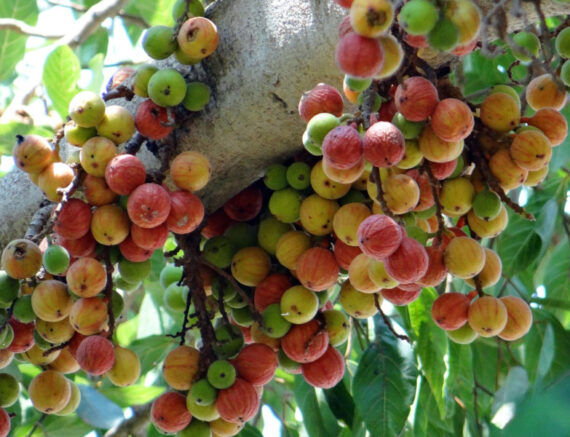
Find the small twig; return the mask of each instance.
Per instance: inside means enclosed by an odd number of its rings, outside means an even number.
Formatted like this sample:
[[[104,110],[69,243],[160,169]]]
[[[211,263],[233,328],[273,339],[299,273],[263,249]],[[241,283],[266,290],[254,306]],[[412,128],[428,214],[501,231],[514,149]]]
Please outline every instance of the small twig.
[[[104,289],[104,293],[106,297],[107,301],[107,305],[109,334],[109,338],[112,338],[114,332],[115,326],[115,317],[113,311],[113,304],[112,300],[113,294],[113,280],[112,276],[114,269],[113,265],[110,258],[110,248],[105,246],[103,255],[106,269],[107,281]]]
[[[377,194],[376,198],[379,202],[381,206],[383,213],[387,216],[395,220],[395,217],[391,210],[388,207],[384,195],[380,174],[378,167],[373,167],[372,171],[370,175],[370,180],[375,183],[377,190]]]
[[[48,416],[46,413],[42,413],[42,416],[36,421],[34,425],[30,431],[27,435],[27,437],[31,437],[35,432],[37,429],[47,417]]]
[[[8,18],[0,18],[0,30],[8,30],[23,35],[41,37],[47,39],[61,39],[64,35],[61,31],[54,31],[41,29],[31,26],[24,22],[16,19]]]
[[[427,173],[431,188],[432,192],[432,196],[434,200],[434,204],[436,208],[436,216],[438,224],[438,228],[436,232],[435,241],[438,247],[442,241],[442,237],[445,227],[442,210],[442,206],[440,201],[439,194],[440,183],[435,177],[429,164],[426,159],[423,165],[423,170]]]
[[[399,334],[395,331],[391,323],[391,322],[387,316],[383,311],[381,308],[379,301],[378,294],[374,292],[374,299],[375,305],[388,329],[392,332],[395,337],[399,339],[407,342],[411,344],[411,340],[410,339],[407,335]]]
[[[474,412],[475,420],[477,431],[479,436],[482,436],[482,425],[480,421],[479,415],[478,398],[478,388],[477,386],[478,384],[475,372],[475,368],[473,365],[473,379],[474,383],[472,392],[473,394]]]
[[[31,220],[27,230],[23,238],[33,241],[37,243],[39,239],[43,238],[43,230],[47,225],[52,214],[56,206],[55,204],[51,203],[42,207],[35,212]]]
[[[142,145],[147,139],[146,137],[141,134],[137,131],[133,136],[127,143],[125,146],[125,152],[132,155],[136,155],[140,149]]]
[[[479,275],[477,275],[473,277],[473,278],[479,298],[480,297],[484,297],[485,295],[485,293],[483,291],[481,277],[480,279]]]
[[[168,257],[168,258],[176,256],[181,250],[182,249],[178,246],[176,246],[173,250],[165,252],[164,255],[164,257]]]
[[[48,349],[43,352],[42,356],[47,356],[52,353],[56,351],[61,350],[68,346],[70,344],[70,340],[65,342],[54,346]]]
[[[130,88],[124,85],[118,85],[110,91],[102,95],[103,101],[107,101],[119,98],[123,98],[128,101],[130,101],[135,97],[134,91]]]
[[[366,343],[366,347],[368,346],[370,342],[367,336],[365,336],[364,331],[358,319],[353,317],[353,325],[354,325],[357,336],[357,337],[361,350],[365,350],[365,347],[363,339],[364,339]]]
[[[253,302],[247,293],[239,284],[231,274],[213,264],[207,260],[200,256],[199,262],[204,265],[215,271],[219,275],[229,281],[236,290],[241,297],[248,305],[255,321],[262,325],[262,319],[261,315],[257,310]]]
[[[475,388],[480,390],[485,393],[491,397],[494,397],[494,393],[482,385],[475,379]]]

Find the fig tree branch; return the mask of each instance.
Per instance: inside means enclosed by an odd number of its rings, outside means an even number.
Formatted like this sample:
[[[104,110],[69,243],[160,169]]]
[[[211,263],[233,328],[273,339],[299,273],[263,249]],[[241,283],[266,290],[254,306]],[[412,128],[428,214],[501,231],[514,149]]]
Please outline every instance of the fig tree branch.
[[[374,293],[374,303],[384,322],[388,328],[396,338],[407,342],[411,344],[411,340],[410,339],[407,335],[399,334],[396,332],[391,323],[391,322],[387,316],[381,308],[378,295],[377,293]]]

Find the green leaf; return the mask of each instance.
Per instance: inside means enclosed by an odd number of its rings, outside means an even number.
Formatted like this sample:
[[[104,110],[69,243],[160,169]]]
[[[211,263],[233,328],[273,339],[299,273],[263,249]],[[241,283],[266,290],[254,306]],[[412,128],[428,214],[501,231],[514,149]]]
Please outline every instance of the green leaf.
[[[500,257],[503,262],[503,273],[509,277],[519,272],[524,270],[534,262],[538,257],[542,247],[542,240],[540,235],[536,233],[534,229],[535,223],[524,219],[509,209],[509,225],[498,238],[498,252]]]
[[[503,408],[508,409],[512,408],[512,404],[521,400],[529,388],[528,376],[526,370],[522,367],[518,366],[510,367],[506,380],[495,394],[492,407],[493,423],[500,427],[504,427],[505,423],[503,421],[505,417],[505,411],[501,411]]]
[[[418,399],[415,414],[413,430],[415,436],[443,436],[452,435],[453,429],[451,422],[448,420],[440,418],[439,408],[427,380],[423,376],[420,380],[420,385]]]
[[[248,423],[247,422],[245,426],[242,430],[238,435],[240,437],[263,437],[262,433],[259,430]]]
[[[448,357],[448,372],[446,382],[447,390],[450,397],[456,399],[464,405],[467,410],[472,410],[473,402],[472,392],[473,388],[473,356],[471,347],[468,345],[462,345],[449,341],[448,348],[449,348]]]
[[[431,316],[431,308],[433,303],[437,297],[436,291],[432,288],[424,288],[419,298],[408,305],[411,322],[413,330],[417,339],[417,343],[414,350],[421,362],[423,371],[432,390],[434,398],[438,406],[440,417],[443,418],[446,412],[445,403],[445,398],[443,389],[444,375],[445,368],[442,364],[447,350],[447,337],[444,331],[435,325]]]
[[[146,387],[142,385],[131,385],[133,386],[121,387],[108,387],[99,389],[99,392],[116,404],[123,408],[127,408],[136,405],[144,404],[151,401],[163,393],[167,389],[164,387],[160,387],[154,386]]]
[[[157,25],[173,26],[174,22],[171,11],[176,0],[131,0],[127,5],[125,9],[126,13],[132,13],[140,16],[148,23],[152,26]]]
[[[83,437],[92,430],[92,426],[78,419],[76,415],[64,416],[60,416],[50,415],[42,424],[42,428],[47,435],[57,437]]]
[[[328,420],[324,417],[325,412],[323,408],[326,404],[320,404],[314,387],[310,386],[303,377],[298,375],[295,379],[295,384],[294,391],[297,404],[303,415],[303,421],[309,437],[328,437],[337,436],[340,430],[336,422]],[[329,409],[329,414],[331,414]]]
[[[156,335],[136,340],[129,346],[137,355],[141,361],[141,374],[145,374],[150,370],[155,367],[165,358],[169,351],[175,347],[177,343],[174,339],[166,337],[162,335]]]
[[[77,90],[77,82],[79,78],[81,69],[79,60],[72,50],[69,46],[59,46],[48,55],[45,62],[42,79],[48,95],[53,103],[54,107],[63,119],[68,115],[68,107],[70,102]]]
[[[546,289],[547,296],[549,298],[570,300],[570,296],[568,294],[568,290],[570,290],[570,275],[567,273],[570,272],[570,243],[568,239],[558,244],[551,255],[545,270],[543,284]]]
[[[348,379],[348,383],[350,383],[349,378],[345,376],[342,381],[332,388],[330,389],[323,390],[326,399],[329,407],[338,420],[342,421],[351,428],[353,428],[355,407],[354,401],[346,386],[345,380]]]
[[[376,341],[371,344],[363,355],[353,380],[353,394],[357,410],[373,436],[387,436],[398,435],[405,425],[415,393],[417,372],[411,349],[407,343],[397,340],[380,319],[377,323]]]
[[[120,324],[119,325],[116,330],[116,335],[117,341],[122,347],[127,347],[137,338],[137,334],[140,317],[137,315],[130,318],[126,321]]]
[[[526,367],[530,373],[531,379],[542,379],[548,372],[554,358],[554,333],[551,325],[547,323],[546,327],[534,325],[526,336],[525,341],[527,350],[526,361]]]
[[[113,427],[124,418],[123,412],[121,408],[96,390],[89,386],[78,384],[78,387],[81,393],[81,400],[76,412],[77,414],[84,422],[97,428],[107,429]]]
[[[88,66],[91,73],[91,79],[88,85],[82,89],[90,90],[98,94],[99,94],[102,88],[104,77],[103,71],[104,65],[104,55],[100,53],[94,56],[88,63]]]
[[[104,58],[107,52],[109,37],[107,29],[99,28],[92,34],[79,46],[77,55],[80,61],[81,66],[85,68],[94,57],[99,54]]]
[[[17,64],[25,55],[26,42],[28,37],[9,30],[0,30],[0,82],[7,80],[12,74]],[[39,12],[36,2],[36,0],[12,0],[8,1],[0,1],[0,18],[10,18],[20,20],[32,25],[36,24]]]

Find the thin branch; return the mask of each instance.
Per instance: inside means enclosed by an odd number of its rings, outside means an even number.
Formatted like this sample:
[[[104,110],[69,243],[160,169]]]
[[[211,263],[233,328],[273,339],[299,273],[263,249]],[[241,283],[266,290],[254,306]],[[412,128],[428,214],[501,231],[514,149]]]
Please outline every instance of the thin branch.
[[[377,196],[376,198],[381,205],[382,211],[385,215],[395,220],[395,217],[391,210],[388,207],[385,199],[380,175],[378,167],[373,167],[372,171],[370,175],[370,180],[375,183],[377,190]]]
[[[33,427],[27,435],[27,437],[31,437],[46,418],[48,415],[45,413],[43,413],[41,417],[36,421]]]
[[[90,8],[76,21],[72,24],[71,28],[64,37],[59,40],[59,44],[64,45],[68,45],[73,48],[81,44],[95,31],[99,28],[105,19],[115,16],[126,6],[129,0],[102,0]]]
[[[54,346],[48,349],[43,352],[42,356],[47,356],[56,351],[61,350],[68,346],[69,345],[71,341],[69,340],[65,342]]]
[[[239,284],[231,274],[213,264],[200,256],[199,262],[215,271],[219,275],[229,281],[236,290],[241,297],[248,305],[253,315],[254,320],[261,325],[262,323],[262,319],[253,302],[247,293]]]
[[[117,15],[119,17],[130,22],[139,26],[139,27],[146,28],[151,26],[141,17],[127,13],[123,10],[120,10]],[[64,1],[58,0],[45,0],[50,4],[54,6],[59,6],[68,8],[78,12],[85,12],[88,8],[83,5],[71,2]]]
[[[423,165],[423,169],[427,173],[431,188],[432,192],[432,196],[434,200],[434,204],[436,208],[436,216],[438,224],[438,228],[436,232],[436,245],[439,246],[442,241],[442,237],[445,226],[443,217],[442,212],[442,207],[439,196],[439,191],[440,183],[434,175],[428,161],[426,160]]]
[[[114,268],[112,262],[111,263],[110,251],[108,247],[105,247],[104,256],[105,265],[106,269],[107,281],[104,289],[104,293],[106,297],[107,301],[107,305],[109,333],[109,337],[112,339],[115,327],[115,318],[113,310],[113,304],[112,300],[113,292],[113,280],[112,276]]]
[[[41,29],[31,26],[24,22],[20,20],[9,18],[0,18],[0,30],[9,30],[17,33],[23,35],[41,37],[46,39],[55,40],[63,38],[64,34],[59,31],[52,31],[45,29]]]
[[[389,319],[386,315],[381,308],[379,301],[378,294],[374,292],[374,299],[375,305],[388,329],[392,332],[395,337],[399,339],[407,342],[411,344],[411,342],[410,338],[406,335],[398,334],[394,329]]]
[[[118,98],[125,98],[128,102],[134,98],[134,91],[128,87],[123,85],[119,85],[111,90],[111,91],[102,95],[103,101],[107,101]]]

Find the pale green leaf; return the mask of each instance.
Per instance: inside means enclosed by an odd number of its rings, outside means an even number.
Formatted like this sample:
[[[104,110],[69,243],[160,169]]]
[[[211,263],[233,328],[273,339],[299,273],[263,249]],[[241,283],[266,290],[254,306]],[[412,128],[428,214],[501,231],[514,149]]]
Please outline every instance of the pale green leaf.
[[[17,64],[25,55],[27,36],[8,30],[0,30],[0,82],[8,79],[12,74]],[[0,18],[11,18],[21,20],[31,25],[35,25],[38,17],[39,11],[35,0],[2,0],[0,3]]]
[[[77,91],[77,82],[79,78],[81,69],[79,61],[77,57],[69,46],[59,46],[49,54],[44,65],[43,75],[42,79],[48,95],[52,102],[54,107],[63,119],[68,115],[68,107],[71,100]]]

